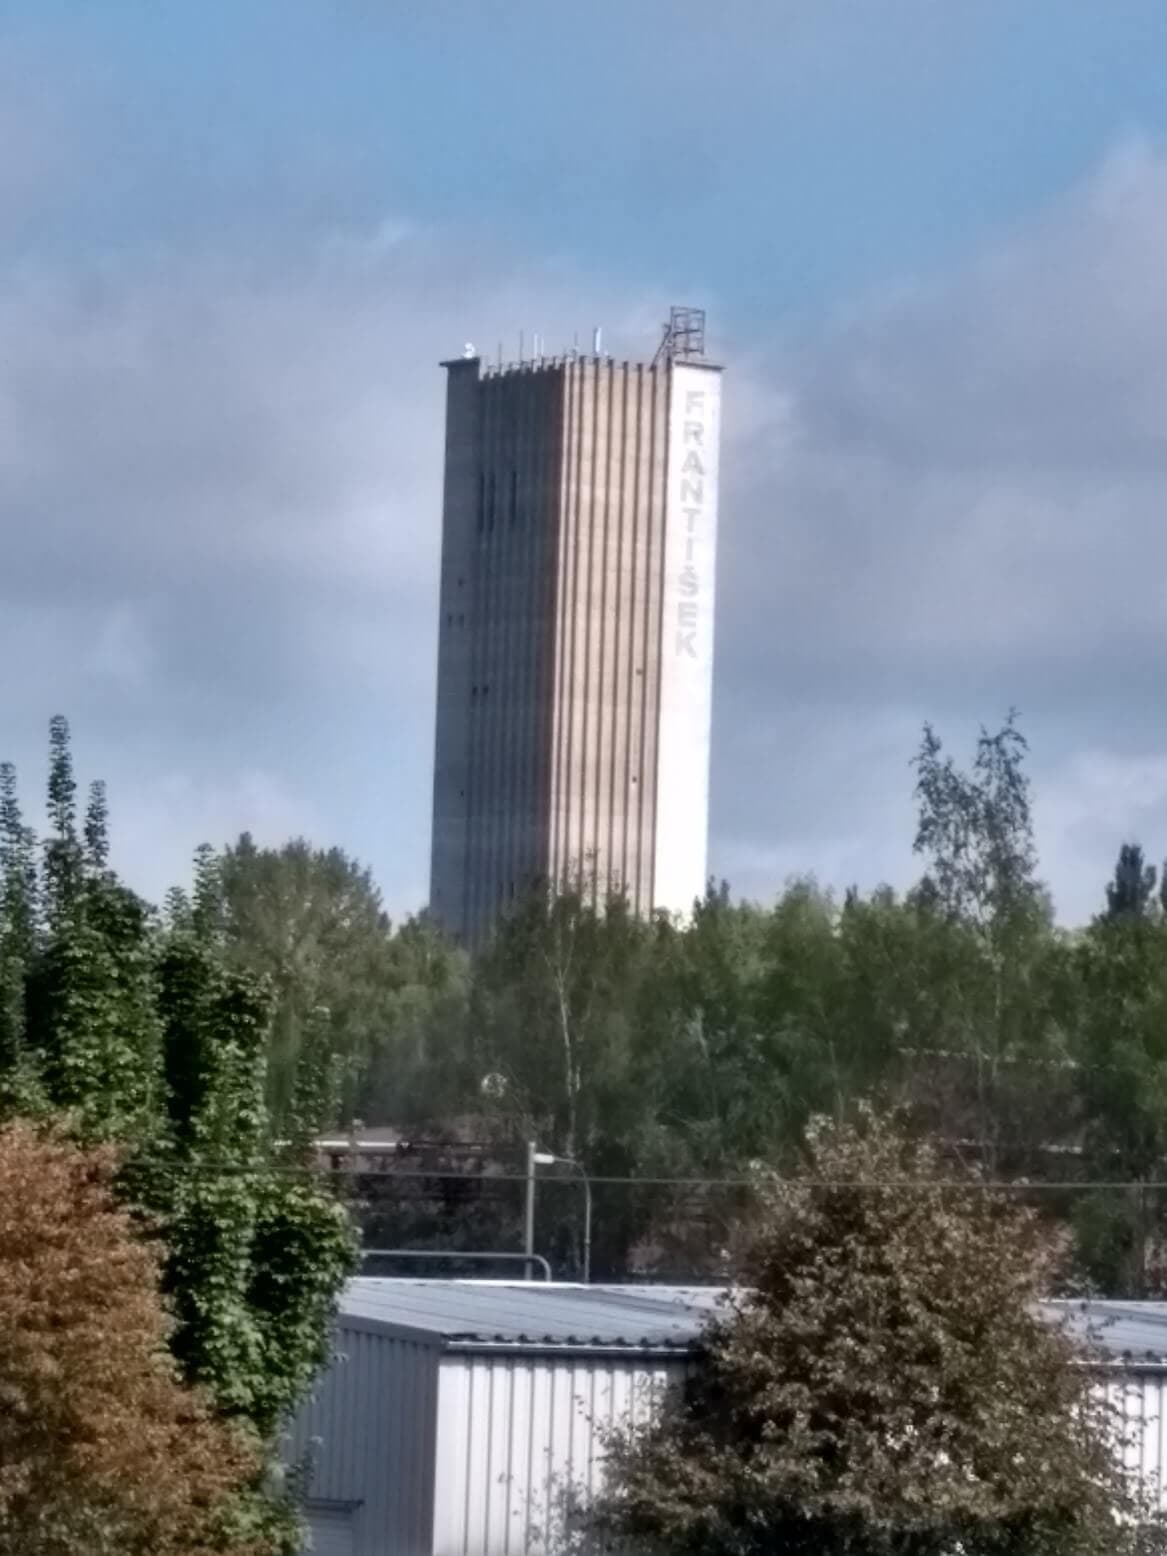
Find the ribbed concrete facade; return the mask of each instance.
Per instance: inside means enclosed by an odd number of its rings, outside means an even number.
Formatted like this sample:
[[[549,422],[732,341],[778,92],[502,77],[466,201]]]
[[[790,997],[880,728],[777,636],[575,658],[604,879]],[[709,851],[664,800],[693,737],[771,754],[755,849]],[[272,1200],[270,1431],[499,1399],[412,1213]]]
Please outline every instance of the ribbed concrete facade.
[[[541,882],[581,883],[594,894],[623,889],[636,909],[688,908],[704,886],[716,498],[718,371],[702,363],[637,364],[586,356],[484,371],[476,358],[449,362],[431,889],[431,908],[456,936],[475,944],[506,905]],[[668,837],[659,826],[662,809],[670,816]]]

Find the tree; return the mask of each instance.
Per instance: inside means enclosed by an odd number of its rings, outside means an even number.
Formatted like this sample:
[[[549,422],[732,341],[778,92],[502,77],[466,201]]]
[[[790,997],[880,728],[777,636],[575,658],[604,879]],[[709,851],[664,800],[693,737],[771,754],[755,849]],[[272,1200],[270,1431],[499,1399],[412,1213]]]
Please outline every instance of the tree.
[[[929,861],[924,890],[948,915],[969,918],[988,927],[1006,922],[1013,911],[1031,906],[1038,893],[1029,781],[1023,766],[1028,747],[1013,710],[995,734],[981,728],[971,772],[962,772],[944,750],[931,725],[926,724],[916,762],[919,815],[914,849]]]
[[[0,1556],[200,1556],[229,1551],[260,1556],[275,1549],[248,1520],[248,1496],[261,1462],[257,1444],[215,1418],[209,1400],[182,1383],[166,1349],[169,1322],[158,1293],[158,1253],[142,1240],[112,1193],[117,1156],[110,1148],[80,1148],[58,1134],[15,1123],[0,1131],[0,1511]]]
[[[37,879],[35,861],[35,837],[25,825],[19,803],[15,771],[11,763],[0,763],[0,1102],[10,1106],[30,1101],[32,1065],[27,1039],[26,980],[35,950],[37,914]]]
[[[0,922],[0,960],[19,968],[20,1064],[14,1051],[11,1086],[29,1088],[31,1066],[42,1103],[72,1112],[78,1128],[90,1139],[144,1140],[151,1128],[158,1054],[158,1030],[154,1007],[150,908],[108,870],[107,807],[103,785],[93,785],[81,840],[76,827],[76,788],[67,722],[58,716],[51,723],[48,792],[49,830],[42,845],[39,877],[35,869],[31,835],[23,828],[15,798],[15,777],[10,778],[4,896],[12,906]]]
[[[926,873],[912,897],[916,909],[946,924],[951,976],[944,990],[955,1053],[963,1054],[968,1131],[981,1160],[991,1170],[999,1170],[1022,1093],[1032,1090],[1023,1067],[1065,1047],[1046,997],[1057,985],[1051,905],[1037,878],[1029,780],[1024,767],[1028,746],[1012,711],[997,733],[980,732],[971,771],[960,770],[927,724],[916,760],[918,820],[914,849],[926,859]]]
[[[339,849],[317,850],[300,838],[275,849],[260,849],[246,833],[216,861],[221,891],[222,924],[228,953],[242,970],[270,979],[274,1000],[267,1070],[267,1097],[275,1121],[282,1127],[299,1110],[351,1117],[363,1077],[392,1027],[394,986],[390,923],[369,872]]]
[[[440,1130],[480,1101],[482,1076],[476,1072],[468,1028],[471,965],[465,953],[452,945],[429,915],[420,914],[399,924],[387,943],[384,975],[388,990],[388,1004],[383,1024],[369,1045],[368,1061],[354,1080],[342,1118],[358,1117],[370,1124],[399,1124],[412,1132]]]
[[[591,1163],[600,1140],[610,1140],[635,1119],[643,1129],[646,1122],[645,1097],[629,1095],[629,1068],[636,1039],[645,1037],[643,995],[647,970],[672,931],[665,921],[651,924],[635,917],[624,898],[615,895],[598,907],[573,890],[554,895],[535,891],[501,922],[475,967],[471,1012],[478,1075],[493,1078],[496,1107],[522,1137],[535,1133],[548,1150]]]
[[[1107,906],[1106,917],[1113,919],[1129,916],[1142,916],[1147,913],[1153,901],[1157,876],[1156,867],[1145,862],[1143,852],[1139,845],[1125,843],[1121,846],[1112,881],[1106,887]]]
[[[598,907],[573,890],[557,894],[534,891],[497,925],[492,940],[476,962],[471,997],[472,1065],[479,1079],[479,1106],[486,1105],[511,1144],[535,1138],[544,1150],[579,1163],[588,1173],[628,1171],[623,1149],[634,1127],[644,1136],[652,1134],[652,1100],[632,1084],[631,1061],[637,1037],[643,1038],[640,997],[647,950],[654,937],[671,931],[635,918],[625,900],[616,895]],[[566,1248],[579,1241],[571,1233],[572,1218],[540,1233],[543,1246]]]
[[[1073,1217],[1081,1266],[1091,1283],[1107,1292],[1144,1296],[1162,1293],[1167,1275],[1167,1208],[1160,1195],[1141,1186],[1162,1178],[1167,1167],[1167,926],[1160,915],[1127,914],[1099,916],[1073,947],[1073,1030],[1084,1174],[1090,1179],[1130,1185],[1124,1191],[1096,1190],[1077,1201]]]
[[[1120,1468],[1109,1417],[1067,1337],[1034,1312],[1049,1269],[1035,1219],[966,1179],[945,1179],[938,1156],[866,1114],[858,1126],[820,1125],[811,1131],[803,1173],[773,1186],[768,1221],[754,1255],[751,1293],[732,1304],[708,1334],[703,1363],[655,1423],[617,1438],[612,1449],[613,1488],[593,1514],[604,1534],[680,1556],[762,1556],[777,1551],[828,1556],[1108,1556],[1115,1552],[1165,1549],[1160,1529],[1143,1523],[1144,1501]]]
[[[305,1138],[278,1141],[265,1103],[265,1071],[270,1025],[270,997],[264,983],[230,965],[214,870],[205,854],[196,868],[196,893],[190,916],[168,926],[157,953],[157,1008],[161,1031],[163,1117],[156,1148],[139,1159],[136,1180],[143,1204],[161,1222],[168,1248],[164,1277],[179,1316],[173,1345],[189,1376],[208,1385],[224,1412],[245,1417],[269,1440],[324,1364],[336,1292],[352,1264],[355,1240],[342,1207],[306,1177]]]
[[[272,1000],[267,982],[234,964],[227,945],[219,872],[210,852],[200,852],[193,895],[174,894],[164,922],[109,869],[105,790],[94,787],[80,836],[67,725],[56,719],[52,725],[48,830],[39,870],[16,803],[14,779],[0,775],[0,1015],[6,1040],[0,1050],[0,1097],[7,1117],[32,1111],[65,1117],[77,1139],[118,1143],[123,1153],[115,1187],[121,1202],[163,1233],[163,1284],[176,1316],[170,1343],[187,1379],[205,1386],[221,1414],[243,1420],[273,1452],[276,1432],[326,1358],[333,1303],[353,1258],[353,1234],[342,1206],[310,1177],[304,1141],[323,1120],[305,1115],[302,1130],[290,1137],[276,1128],[264,1101]],[[267,1498],[267,1510],[290,1550],[298,1540],[286,1506],[279,1496]]]

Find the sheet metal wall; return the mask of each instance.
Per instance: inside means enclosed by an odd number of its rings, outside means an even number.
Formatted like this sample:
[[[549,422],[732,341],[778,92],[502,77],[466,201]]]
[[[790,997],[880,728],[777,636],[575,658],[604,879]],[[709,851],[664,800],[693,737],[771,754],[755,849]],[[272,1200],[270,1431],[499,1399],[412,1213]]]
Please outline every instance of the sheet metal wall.
[[[311,1556],[355,1556],[355,1509],[348,1509],[341,1511],[316,1507],[309,1510],[307,1522],[309,1530]]]
[[[1127,1468],[1144,1476],[1163,1509],[1167,1510],[1167,1378],[1162,1372],[1131,1372],[1107,1373],[1102,1391],[1107,1400],[1119,1412],[1123,1424],[1124,1448],[1123,1458]]]
[[[309,1503],[353,1504],[354,1552],[360,1556],[426,1556],[431,1548],[439,1348],[341,1325],[336,1338],[337,1357],[318,1384],[313,1398],[299,1413],[291,1439],[292,1463],[308,1450],[314,1465],[308,1491]]]
[[[619,1421],[642,1420],[654,1410],[665,1388],[685,1375],[684,1362],[659,1364],[643,1359],[505,1354],[442,1354],[438,1347],[343,1326],[337,1336],[337,1357],[299,1417],[292,1435],[291,1459],[310,1449],[314,1465],[308,1499],[333,1508],[352,1507],[353,1556],[536,1556],[548,1548],[574,1494],[595,1492],[603,1482],[603,1429]],[[1167,1374],[1131,1371],[1107,1374],[1100,1385],[1125,1422],[1127,1466],[1145,1476],[1167,1510]]]
[[[655,1364],[647,1360],[491,1355],[444,1356],[440,1369],[433,1556],[526,1556],[547,1549],[549,1533],[561,1528],[573,1492],[594,1492],[602,1483],[603,1428],[619,1422],[640,1421],[653,1411],[667,1385],[684,1377],[684,1363]]]

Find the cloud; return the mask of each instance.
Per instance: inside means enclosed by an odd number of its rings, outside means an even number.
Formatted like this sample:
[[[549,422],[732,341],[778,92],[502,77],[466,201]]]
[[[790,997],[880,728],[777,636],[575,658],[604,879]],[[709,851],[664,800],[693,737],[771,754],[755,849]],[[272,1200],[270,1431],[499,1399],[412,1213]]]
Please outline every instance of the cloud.
[[[0,292],[0,655],[19,670],[0,685],[4,754],[39,775],[41,729],[54,710],[73,716],[81,766],[110,780],[117,858],[132,880],[155,893],[166,869],[182,871],[202,827],[218,842],[241,829],[311,817],[314,834],[373,862],[394,911],[420,907],[426,890],[439,559],[444,380],[437,358],[459,352],[468,335],[492,344],[522,321],[558,344],[599,316],[614,340],[653,340],[660,304],[618,296],[560,266],[516,267],[388,217],[365,230],[331,231],[278,257],[127,252],[79,261],[13,265]]]
[[[1100,865],[1137,822],[1151,851],[1167,841],[1167,795],[1158,789],[1132,808],[1124,775],[1157,773],[1167,751],[1158,670],[1167,643],[1167,317],[1167,157],[1137,141],[1120,149],[1081,187],[959,273],[858,303],[825,326],[748,349],[727,382],[727,489],[722,517],[716,782],[721,837],[733,815],[787,868],[812,869],[821,856],[853,859],[864,882],[910,877],[910,831],[892,794],[910,791],[908,726],[932,717],[959,747],[1016,703],[1032,738],[1044,867],[1065,915],[1078,919],[1097,905]],[[889,853],[880,820],[895,817],[900,846]],[[896,757],[883,738],[892,729],[905,741]]]
[[[152,648],[147,630],[138,612],[124,607],[114,607],[101,621],[88,663],[89,672],[97,678],[132,687],[142,687],[150,679]]]
[[[157,896],[200,839],[305,831],[371,862],[394,912],[421,904],[427,872],[442,447],[442,355],[539,330],[554,344],[602,319],[613,350],[650,351],[666,297],[627,293],[562,262],[538,262],[388,213],[363,228],[337,227],[273,252],[138,250],[0,262],[0,659],[0,754],[17,757],[36,790],[45,720],[58,709],[74,716],[80,767],[110,780],[117,858],[135,885]],[[1167,637],[1167,299],[1167,157],[1132,142],[1057,205],[955,273],[859,300],[827,322],[727,339],[725,484],[720,558],[712,867],[749,895],[766,897],[794,872],[839,885],[911,878],[911,756],[925,716],[960,749],[1015,702],[1031,737],[1043,867],[1067,919],[1091,912],[1120,840],[1137,831],[1152,856],[1167,846],[1167,736],[1160,727],[1160,673]]]
[[[293,836],[319,837],[325,821],[290,790],[278,773],[244,769],[233,771],[223,780],[164,770],[149,773],[147,783],[136,780],[132,772],[117,772],[112,787],[113,810],[111,819],[120,855],[134,861],[134,886],[151,901],[161,901],[169,887],[187,880],[192,857],[198,844],[209,841],[217,846],[236,840],[243,819],[260,846],[277,846]]]

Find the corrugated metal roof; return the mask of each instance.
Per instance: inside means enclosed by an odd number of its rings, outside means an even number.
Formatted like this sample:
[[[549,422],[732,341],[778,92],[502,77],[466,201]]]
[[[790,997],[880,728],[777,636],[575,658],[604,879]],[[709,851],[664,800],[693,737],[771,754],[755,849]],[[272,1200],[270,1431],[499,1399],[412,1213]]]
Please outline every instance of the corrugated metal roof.
[[[351,1280],[340,1299],[340,1319],[357,1319],[447,1345],[461,1344],[614,1348],[634,1350],[693,1350],[708,1320],[716,1313],[725,1293],[720,1288],[635,1286],[612,1287],[522,1283],[406,1280],[364,1277]]]
[[[660,1286],[588,1286],[490,1281],[426,1280],[362,1277],[348,1283],[340,1302],[341,1319],[355,1319],[439,1345],[504,1345],[518,1348],[568,1347],[687,1352],[694,1350],[708,1321],[724,1308],[724,1288]],[[1138,1363],[1167,1364],[1167,1302],[1065,1301],[1042,1303],[1042,1313],[1053,1322],[1064,1322],[1076,1337],[1114,1361],[1137,1367]]]
[[[1107,1359],[1137,1367],[1139,1363],[1167,1364],[1167,1302],[1098,1300],[1068,1301],[1043,1303],[1043,1310],[1052,1319],[1064,1321],[1075,1338],[1104,1354]]]

